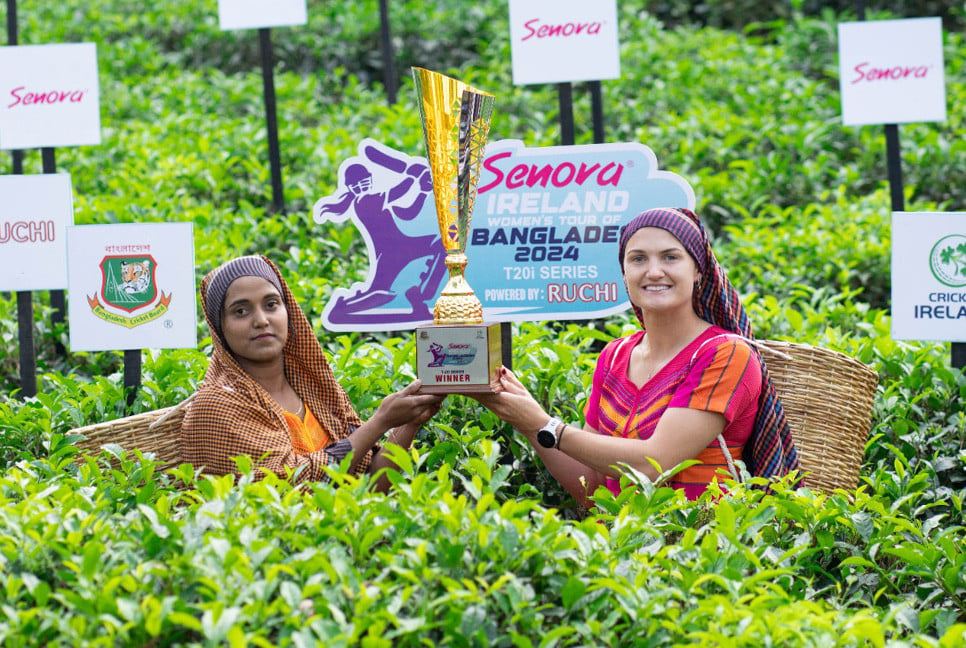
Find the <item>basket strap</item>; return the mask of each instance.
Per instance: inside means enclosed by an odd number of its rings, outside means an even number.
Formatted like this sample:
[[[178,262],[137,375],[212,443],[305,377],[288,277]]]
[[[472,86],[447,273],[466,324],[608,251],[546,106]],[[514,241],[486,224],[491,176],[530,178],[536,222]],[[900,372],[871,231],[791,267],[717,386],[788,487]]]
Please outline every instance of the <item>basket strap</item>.
[[[740,335],[732,333],[723,333],[725,334],[720,334],[707,339],[696,349],[690,361],[689,366],[694,364],[694,363],[698,355],[707,343],[721,338],[727,338],[725,339],[735,338],[743,341],[751,345],[758,347],[757,343],[755,341]]]
[[[165,421],[186,407],[194,398],[198,392],[196,391],[172,407],[166,412],[148,425],[148,429],[152,429]]]
[[[769,353],[786,361],[792,361],[794,360],[793,356],[773,348],[766,343],[755,340],[746,340],[753,344],[761,351]]]
[[[741,477],[735,465],[730,451],[722,433],[717,436],[718,443],[732,476],[736,482],[741,483]],[[699,353],[707,343],[720,338],[727,338],[725,339],[736,338],[742,340],[757,347],[760,347],[755,341],[740,335],[731,333],[726,333],[712,337],[702,343],[694,353],[689,365],[693,365]]]
[[[739,483],[742,481],[734,462],[725,440],[723,434],[719,433],[717,437],[718,442],[727,463],[730,472],[735,481]]]

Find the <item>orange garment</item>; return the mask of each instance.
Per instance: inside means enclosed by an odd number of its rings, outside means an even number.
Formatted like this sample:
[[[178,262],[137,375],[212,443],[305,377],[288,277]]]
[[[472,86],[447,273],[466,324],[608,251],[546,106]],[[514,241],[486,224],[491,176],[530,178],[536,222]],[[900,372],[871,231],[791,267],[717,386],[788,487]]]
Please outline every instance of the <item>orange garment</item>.
[[[329,445],[331,437],[325,431],[312,412],[310,408],[306,407],[304,421],[296,415],[287,411],[283,411],[295,451],[300,454],[305,454],[317,451]]]

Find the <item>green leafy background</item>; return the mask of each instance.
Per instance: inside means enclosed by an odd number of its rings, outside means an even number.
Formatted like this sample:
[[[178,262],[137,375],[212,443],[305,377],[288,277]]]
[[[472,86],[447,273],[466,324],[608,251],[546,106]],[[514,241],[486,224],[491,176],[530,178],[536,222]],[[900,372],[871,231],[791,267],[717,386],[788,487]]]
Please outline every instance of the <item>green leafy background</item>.
[[[399,453],[390,496],[372,493],[365,482],[333,475],[342,484],[295,491],[285,482],[198,478],[188,466],[160,475],[151,459],[113,449],[99,457],[78,457],[70,429],[175,403],[191,393],[204,373],[210,342],[200,321],[198,350],[144,351],[143,385],[131,409],[126,408],[119,353],[58,353],[70,343],[65,328],[52,325],[47,294],[34,295],[40,394],[19,399],[16,299],[0,295],[0,641],[4,646],[344,646],[961,646],[966,640],[966,556],[963,512],[966,472],[966,378],[949,365],[949,345],[892,341],[889,336],[890,210],[882,129],[840,125],[835,22],[854,19],[850,2],[620,2],[622,79],[603,83],[608,140],[642,142],[656,151],[662,167],[686,177],[715,236],[715,250],[741,291],[759,337],[811,343],[854,355],[880,373],[874,419],[858,492],[818,493],[781,484],[770,494],[738,487],[724,499],[686,503],[676,492],[641,481],[587,516],[550,479],[526,444],[471,400],[451,397],[409,453]],[[26,0],[19,4],[20,43],[97,42],[102,100],[102,146],[56,150],[58,169],[72,174],[76,223],[191,221],[195,224],[197,275],[235,255],[264,251],[279,264],[313,323],[334,288],[366,277],[365,246],[352,225],[314,225],[308,212],[314,200],[335,190],[337,167],[365,136],[419,155],[421,134],[407,71],[411,64],[445,71],[499,96],[491,134],[537,146],[558,144],[557,92],[553,86],[512,86],[506,3],[398,0],[390,5],[400,95],[390,106],[384,88],[376,1],[309,1],[309,25],[273,30],[287,214],[272,214],[256,32],[218,30],[216,1]],[[900,128],[907,210],[961,210],[966,202],[962,5],[923,0],[869,4],[869,18],[940,15],[944,18],[948,120]],[[562,418],[579,420],[599,344],[634,328],[629,314],[583,324],[514,326],[514,364],[539,399]],[[337,374],[362,415],[413,378],[413,344],[407,336],[329,334],[318,328]],[[591,142],[589,93],[576,85],[577,143]],[[28,152],[25,172],[40,173],[40,155]]]

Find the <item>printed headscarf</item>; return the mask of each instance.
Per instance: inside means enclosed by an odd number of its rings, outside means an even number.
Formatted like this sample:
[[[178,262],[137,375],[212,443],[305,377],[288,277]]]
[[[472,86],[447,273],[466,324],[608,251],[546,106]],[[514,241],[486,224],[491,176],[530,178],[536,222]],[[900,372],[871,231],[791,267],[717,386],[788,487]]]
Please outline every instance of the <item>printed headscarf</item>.
[[[623,275],[625,249],[631,236],[641,228],[656,227],[669,232],[680,242],[695,261],[702,276],[694,291],[693,302],[695,313],[706,321],[750,340],[754,340],[748,316],[736,292],[713,253],[706,230],[696,214],[685,208],[655,208],[643,212],[627,223],[621,230],[619,250],[619,261]],[[762,387],[754,428],[742,456],[751,474],[767,477],[781,476],[799,468],[798,457],[784,411],[764,361],[759,354],[762,377]],[[634,305],[634,311],[643,328],[644,323],[642,310]]]
[[[224,336],[221,321],[224,303],[228,288],[238,278],[249,276],[260,277],[270,282],[278,291],[281,296],[283,292],[279,278],[267,261],[257,254],[233,259],[226,262],[210,273],[204,291],[204,305],[206,318],[211,328],[219,337],[221,342],[227,346]]]
[[[244,257],[229,262],[208,274],[201,282],[200,291],[203,310],[212,333],[212,355],[205,377],[186,414],[181,428],[181,447],[184,460],[213,474],[236,473],[233,457],[244,455],[252,457],[261,473],[268,470],[282,476],[287,469],[299,470],[296,483],[325,480],[324,466],[337,465],[351,447],[347,438],[362,422],[334,375],[311,325],[275,266],[266,257]],[[294,450],[283,410],[261,386],[241,368],[220,334],[220,313],[229,284],[240,276],[261,276],[266,268],[272,277],[264,277],[279,289],[288,313],[288,337],[283,350],[286,378],[335,444],[316,452],[298,455]],[[378,447],[374,446],[356,466],[356,472],[366,472]],[[216,308],[219,316],[213,317]]]

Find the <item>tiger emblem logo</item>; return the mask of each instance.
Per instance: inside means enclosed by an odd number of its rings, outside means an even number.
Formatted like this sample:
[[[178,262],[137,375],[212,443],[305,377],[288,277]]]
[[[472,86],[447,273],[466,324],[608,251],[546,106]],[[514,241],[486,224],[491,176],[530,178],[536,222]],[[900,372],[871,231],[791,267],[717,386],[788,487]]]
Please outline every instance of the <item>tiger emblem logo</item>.
[[[106,305],[112,306],[129,313],[148,308],[158,295],[156,280],[158,264],[155,258],[150,255],[122,256],[105,256],[100,265],[102,273],[101,295]]]
[[[118,286],[120,290],[129,295],[144,293],[151,286],[150,263],[150,259],[146,259],[139,261],[122,262],[120,266],[122,282]]]
[[[168,311],[172,296],[158,290],[156,282],[159,264],[152,255],[110,255],[103,257],[99,265],[101,272],[101,285],[98,293],[87,296],[87,302],[94,316],[110,323],[130,329],[159,319]]]

